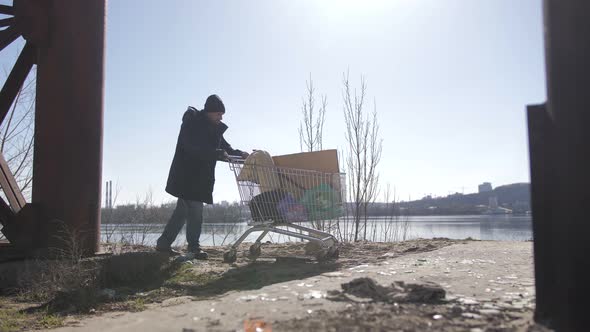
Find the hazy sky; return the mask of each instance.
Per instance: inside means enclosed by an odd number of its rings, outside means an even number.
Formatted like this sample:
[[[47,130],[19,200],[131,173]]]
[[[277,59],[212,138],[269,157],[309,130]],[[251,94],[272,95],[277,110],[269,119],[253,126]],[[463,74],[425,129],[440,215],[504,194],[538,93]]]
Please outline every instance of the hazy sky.
[[[233,146],[244,150],[263,149],[275,155],[300,152],[298,130],[306,81],[311,73],[317,92],[327,96],[328,103],[323,147],[344,150],[342,75],[348,70],[353,85],[359,87],[361,74],[367,81],[367,109],[371,110],[375,99],[383,143],[383,157],[379,168],[382,184],[391,184],[403,200],[420,198],[426,194],[443,195],[456,191],[475,192],[479,183],[489,180],[494,186],[529,180],[525,106],[545,101],[541,0],[407,0],[213,1],[185,1],[110,0],[107,20],[105,114],[103,180],[111,180],[120,187],[117,204],[133,201],[151,189],[157,203],[173,199],[164,189],[183,113],[189,104],[202,109],[206,96],[216,92],[226,105],[225,121],[229,127],[225,137]],[[218,163],[214,197],[216,201],[238,199],[237,186],[227,164]]]

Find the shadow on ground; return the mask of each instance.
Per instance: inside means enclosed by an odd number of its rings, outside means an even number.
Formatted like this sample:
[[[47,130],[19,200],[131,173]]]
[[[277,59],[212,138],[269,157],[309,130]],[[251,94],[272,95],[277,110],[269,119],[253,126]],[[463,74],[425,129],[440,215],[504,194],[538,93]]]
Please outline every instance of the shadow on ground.
[[[185,261],[152,251],[144,252],[132,252],[98,258],[85,262],[85,268],[77,267],[78,274],[71,276],[71,280],[58,280],[62,287],[58,287],[51,293],[44,294],[45,298],[42,305],[29,308],[28,313],[42,310],[54,314],[85,313],[99,311],[123,310],[128,311],[142,311],[148,303],[160,302],[171,297],[188,296],[199,298],[208,298],[222,295],[229,291],[236,291],[258,289],[268,285],[310,277],[341,268],[341,263],[331,261],[318,263],[315,259],[304,257],[304,247],[298,244],[278,252],[278,257],[272,257],[267,254],[277,255],[273,248],[268,248],[263,256],[254,261],[241,255],[235,264],[227,264],[222,261],[223,251],[219,248],[209,248],[210,259],[206,261],[189,260]],[[61,278],[63,271],[53,271],[54,278]]]
[[[417,240],[394,243],[344,243],[340,248],[340,257],[337,261],[319,262],[305,254],[305,243],[263,244],[262,255],[255,261],[251,261],[244,253],[248,252],[248,244],[240,245],[237,263],[231,264],[223,263],[224,247],[213,247],[203,248],[211,255],[208,261],[182,261],[156,252],[150,247],[136,247],[115,254],[98,256],[74,262],[66,260],[60,261],[34,261],[9,269],[14,275],[16,289],[3,289],[4,283],[0,287],[0,316],[4,322],[13,322],[18,329],[39,328],[38,321],[47,321],[41,327],[53,327],[61,325],[64,315],[108,312],[113,311],[143,311],[151,303],[159,303],[171,298],[186,296],[202,299],[221,296],[230,291],[254,290],[273,284],[303,279],[361,264],[375,264],[382,260],[414,253],[435,250],[451,244],[465,242],[446,239]]]
[[[265,286],[288,281],[302,279],[318,275],[327,272],[338,270],[340,264],[333,262],[318,263],[310,259],[302,258],[277,258],[276,260],[270,259],[262,259],[240,266],[229,269],[218,278],[214,278],[203,284],[186,284],[178,283],[167,286],[174,289],[181,289],[187,295],[201,297],[208,297],[221,295],[229,291],[251,290],[261,288]]]

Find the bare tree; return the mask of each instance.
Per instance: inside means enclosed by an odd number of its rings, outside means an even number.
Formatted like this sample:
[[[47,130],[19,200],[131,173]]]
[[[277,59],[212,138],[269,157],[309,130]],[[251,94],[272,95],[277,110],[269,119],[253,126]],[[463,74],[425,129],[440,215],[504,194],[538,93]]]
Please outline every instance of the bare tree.
[[[34,140],[34,117],[36,89],[36,73],[34,68],[18,93],[4,121],[0,126],[0,151],[4,156],[8,165],[14,176],[19,188],[27,200],[30,200],[32,183]],[[9,76],[6,72],[4,76]]]
[[[397,242],[407,240],[409,236],[410,225],[408,216],[402,215],[398,205],[398,200],[394,187],[393,198],[391,195],[391,189],[389,184],[387,184],[385,190],[382,190],[383,197],[385,204],[382,211],[385,213],[379,215],[385,217],[378,220],[373,220],[372,225],[372,237],[371,241]]]
[[[312,78],[310,73],[309,81],[306,81],[306,85],[307,91],[306,95],[303,99],[302,112],[303,116],[303,120],[300,124],[299,131],[301,151],[304,151],[304,146],[307,152],[322,150],[323,130],[327,102],[327,98],[324,94],[321,98],[321,106],[316,111],[315,98],[315,90],[313,84]]]
[[[377,167],[381,158],[382,146],[382,140],[379,134],[379,127],[377,119],[376,103],[374,102],[373,113],[365,112],[366,81],[361,77],[360,91],[351,89],[348,72],[343,77],[343,91],[344,113],[346,128],[345,137],[347,144],[347,155],[346,160],[349,194],[353,209],[354,233],[354,241],[358,241],[361,231],[363,231],[363,239],[367,239],[367,206],[375,200],[378,193],[379,175],[377,171]]]

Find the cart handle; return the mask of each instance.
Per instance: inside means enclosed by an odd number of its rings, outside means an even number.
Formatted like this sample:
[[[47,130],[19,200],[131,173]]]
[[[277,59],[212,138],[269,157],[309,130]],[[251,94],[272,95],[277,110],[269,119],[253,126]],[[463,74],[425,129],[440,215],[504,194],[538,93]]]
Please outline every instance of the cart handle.
[[[244,164],[245,160],[242,156],[233,155],[229,155],[228,160],[228,162],[242,164]]]

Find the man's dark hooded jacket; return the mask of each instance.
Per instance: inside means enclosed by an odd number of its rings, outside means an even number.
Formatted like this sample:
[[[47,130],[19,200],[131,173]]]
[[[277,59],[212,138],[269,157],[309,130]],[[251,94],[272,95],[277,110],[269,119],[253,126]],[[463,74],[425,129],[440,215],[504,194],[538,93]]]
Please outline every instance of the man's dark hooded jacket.
[[[242,151],[233,149],[223,138],[223,133],[229,128],[223,123],[217,125],[210,122],[203,111],[199,111],[190,106],[184,114],[173,161],[170,170],[166,188],[166,192],[176,197],[188,200],[198,201],[210,204],[213,203],[212,195],[215,181],[215,169],[216,163],[224,151],[231,155],[241,155]]]

